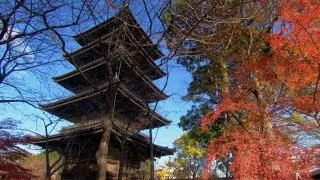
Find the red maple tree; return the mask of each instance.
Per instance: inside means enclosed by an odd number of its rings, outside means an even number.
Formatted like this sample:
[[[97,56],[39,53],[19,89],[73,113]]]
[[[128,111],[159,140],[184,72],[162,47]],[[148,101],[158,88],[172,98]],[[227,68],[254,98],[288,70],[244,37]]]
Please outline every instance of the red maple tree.
[[[236,71],[229,74],[236,84],[223,93],[221,102],[213,111],[208,113],[202,120],[201,126],[204,131],[222,116],[226,117],[232,121],[224,128],[225,132],[222,136],[212,141],[208,149],[208,169],[205,173],[205,179],[209,176],[212,161],[231,153],[233,161],[230,167],[235,179],[276,179],[309,178],[309,171],[320,164],[319,146],[307,147],[295,140],[302,133],[309,133],[320,127],[320,94],[319,90],[320,76],[320,1],[314,0],[284,0],[279,3],[277,10],[277,19],[274,23],[274,32],[268,33],[264,40],[270,45],[271,53],[252,56],[246,59],[234,58],[236,66]],[[266,2],[261,1],[262,6]]]
[[[17,122],[11,119],[6,119],[2,121],[0,121],[0,178],[9,179],[30,179],[33,177],[30,171],[22,167],[22,165],[21,161],[23,161],[23,158],[26,157],[27,153],[25,150],[18,146],[18,144],[25,144],[29,141],[27,137],[22,136],[19,134],[13,134],[12,131],[14,131],[16,127]]]

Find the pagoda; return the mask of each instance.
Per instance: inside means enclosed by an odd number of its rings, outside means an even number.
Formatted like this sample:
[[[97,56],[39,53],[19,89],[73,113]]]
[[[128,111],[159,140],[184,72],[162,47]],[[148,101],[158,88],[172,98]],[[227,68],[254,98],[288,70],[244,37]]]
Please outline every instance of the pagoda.
[[[150,158],[150,154],[156,157],[174,154],[174,150],[169,148],[153,144],[151,151],[149,138],[139,132],[143,130],[169,125],[171,122],[155,112],[147,105],[169,97],[151,82],[167,75],[153,62],[163,55],[152,42],[136,21],[128,6],[124,6],[117,14],[100,24],[74,37],[81,46],[81,48],[65,56],[65,59],[75,66],[76,70],[53,78],[55,82],[72,92],[73,96],[48,104],[39,104],[42,109],[62,119],[72,122],[73,126],[62,128],[60,133],[44,138],[37,138],[34,144],[57,151],[64,156],[64,165],[61,179],[97,179],[97,161],[96,154],[104,131],[103,122],[107,111],[112,111],[112,126],[108,143],[107,166],[106,171],[108,179],[116,179],[122,163],[123,171],[122,171],[124,179],[139,179],[137,173],[140,163]],[[106,104],[106,96],[112,96],[112,106]],[[111,86],[115,91],[111,91]]]

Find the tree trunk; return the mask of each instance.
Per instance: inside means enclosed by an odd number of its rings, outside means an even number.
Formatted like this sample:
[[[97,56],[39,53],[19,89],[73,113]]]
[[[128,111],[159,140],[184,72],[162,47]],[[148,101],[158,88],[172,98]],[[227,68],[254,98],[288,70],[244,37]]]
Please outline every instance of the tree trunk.
[[[152,128],[153,124],[152,123],[151,116],[149,119],[150,123],[149,121],[149,134],[150,142],[149,146],[150,150],[149,148],[150,152],[149,150],[150,156],[150,180],[154,180],[154,163],[153,148],[153,143]]]
[[[112,70],[113,65],[111,60],[108,60],[108,54],[103,54],[107,65],[108,80],[109,84],[107,92],[103,94],[105,94],[105,116],[103,120],[102,125],[103,133],[102,133],[99,147],[96,153],[96,157],[98,170],[97,177],[98,180],[106,180],[107,162],[108,151],[110,138],[110,135],[113,128],[113,116],[115,105],[116,93],[118,90],[120,83],[119,85],[119,80],[117,76],[113,73],[113,68]]]
[[[45,157],[46,165],[46,171],[45,178],[46,180],[50,180],[51,178],[51,172],[50,159],[49,152],[50,154],[49,149],[49,143],[48,138],[49,136],[47,126],[45,125],[46,141]]]
[[[120,163],[119,167],[118,180],[122,180],[123,178],[123,174],[125,162],[126,150],[126,139],[124,138],[121,143],[121,152]]]
[[[192,175],[192,180],[196,180],[196,172],[193,172]]]
[[[197,172],[197,160],[195,156],[193,156],[193,167],[192,176],[192,180],[196,180]]]
[[[275,137],[274,136],[273,127],[271,119],[268,117],[266,117],[268,113],[268,107],[262,107],[265,106],[264,98],[262,94],[261,93],[261,89],[259,81],[255,76],[254,78],[254,83],[256,92],[256,96],[259,107],[260,105],[263,109],[262,120],[261,128],[266,138],[271,142],[273,141]]]
[[[51,175],[50,170],[51,170],[49,162],[49,158],[46,152],[46,161],[47,165],[46,166],[46,175],[45,179],[47,180],[51,180]]]
[[[275,138],[275,136],[272,122],[271,118],[267,116],[268,114],[268,108],[265,104],[265,100],[261,92],[261,89],[259,81],[255,76],[254,78],[254,83],[256,92],[256,96],[257,100],[259,106],[262,107],[262,116],[261,129],[268,143],[268,144],[272,144],[274,142]],[[276,163],[271,161],[271,166],[274,171],[280,171],[280,169],[279,164]],[[262,159],[261,162],[261,164],[265,164],[264,159]],[[266,178],[265,177],[264,178],[262,174],[262,179]]]
[[[102,133],[99,147],[96,153],[97,164],[98,170],[97,179],[100,180],[106,180],[107,161],[108,152],[110,137],[111,132],[112,128],[112,114],[111,110],[107,110],[105,111],[109,111],[105,116],[103,120],[103,133]]]
[[[226,61],[222,58],[220,58],[220,61],[218,63],[220,67],[221,75],[221,94],[223,95],[229,93],[229,88],[230,84],[228,71],[227,66],[227,65]]]

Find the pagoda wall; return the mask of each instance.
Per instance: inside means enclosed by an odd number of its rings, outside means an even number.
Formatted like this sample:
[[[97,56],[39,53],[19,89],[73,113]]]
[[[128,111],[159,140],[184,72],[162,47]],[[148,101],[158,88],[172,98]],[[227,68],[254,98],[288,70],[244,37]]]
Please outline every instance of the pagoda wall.
[[[61,179],[80,179],[87,180],[96,179],[97,169],[97,167],[95,163],[85,163],[81,164],[66,164],[61,174]],[[135,179],[139,179],[139,174],[140,162],[126,162],[123,171],[123,180]],[[118,178],[119,169],[120,165],[120,161],[112,159],[109,157],[107,161],[107,167],[106,171],[107,175],[107,179],[113,180]]]

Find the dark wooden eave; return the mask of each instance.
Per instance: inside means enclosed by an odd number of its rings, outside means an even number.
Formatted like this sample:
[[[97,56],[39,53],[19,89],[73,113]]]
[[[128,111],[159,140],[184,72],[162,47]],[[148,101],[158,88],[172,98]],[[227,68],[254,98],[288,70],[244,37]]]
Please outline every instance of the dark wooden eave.
[[[104,84],[107,80],[106,76],[107,72],[106,61],[102,58],[80,68],[81,73],[77,70],[75,70],[60,76],[53,77],[54,81],[56,82],[65,88],[77,94],[91,88],[92,83],[97,86]],[[150,103],[168,98],[168,96],[156,86],[153,83],[149,77],[136,66],[130,58],[124,58],[122,64],[120,73],[120,77],[121,81],[123,80],[123,84],[135,94],[140,97],[142,97],[147,100],[148,103]],[[91,83],[91,86],[88,82],[88,79]],[[83,78],[85,74],[86,78]]]
[[[115,59],[118,61],[121,61],[118,59],[123,58],[129,60],[133,64],[134,64],[140,68],[142,72],[144,72],[151,80],[155,80],[165,76],[166,74],[157,65],[146,56],[142,55],[134,57],[130,56],[130,54],[123,46],[122,50],[123,52],[113,56],[113,62],[117,61]],[[98,63],[96,62],[103,61],[101,60],[105,57],[97,56],[96,60],[91,58],[95,56],[91,54],[92,55],[87,55],[89,56],[84,59],[91,59],[88,62],[83,65],[77,66],[81,69],[85,69],[92,66],[92,65]],[[69,56],[75,57],[78,55],[84,56],[82,55],[86,53],[80,51],[83,49],[79,49],[79,52],[73,52],[76,54],[72,55],[72,54]],[[89,47],[87,48],[91,48],[93,47]]]
[[[162,77],[166,74],[155,64],[154,60],[160,58],[161,56],[155,57],[154,52],[157,47],[153,44],[144,44],[142,47],[141,44],[135,42],[139,42],[129,30],[121,30],[117,29],[112,33],[107,34],[100,37],[100,38],[85,45],[79,49],[64,56],[70,63],[79,67],[83,66],[104,56],[104,54],[108,54],[107,52],[110,48],[109,57],[117,57],[123,53],[126,53],[126,56],[130,56],[134,63],[141,67],[142,71],[146,71],[153,70],[148,73],[154,72],[158,79]],[[119,41],[114,35],[116,34],[116,35],[121,37]],[[128,39],[126,40],[124,40],[124,35]],[[131,41],[127,40],[132,39]]]
[[[97,123],[98,124],[92,124],[80,127],[80,128],[75,127],[68,131],[64,130],[59,133],[60,134],[51,135],[47,138],[38,136],[33,138],[32,144],[40,146],[44,148],[46,147],[46,142],[52,149],[56,148],[59,152],[59,147],[65,147],[65,144],[69,143],[70,139],[80,138],[86,139],[87,137],[91,137],[95,135],[99,136],[102,132],[102,128],[101,124]],[[140,153],[144,154],[148,159],[150,139],[146,135],[140,134],[132,134],[127,137],[127,141],[132,143],[131,147],[132,146],[137,146],[141,150],[146,151]],[[155,144],[153,145],[154,151],[154,157],[159,157],[168,155],[172,155],[176,151],[170,148],[161,146]],[[122,136],[117,129],[112,129],[111,139],[115,139],[116,136],[121,137]],[[100,143],[98,141],[94,143]]]
[[[133,15],[128,5],[127,5],[120,9],[118,13],[113,16],[102,23],[93,27],[93,28],[87,30],[79,34],[74,36],[74,37],[79,44],[83,46],[86,44],[91,42],[109,33],[115,29],[123,24],[125,24],[130,27],[131,31],[132,31],[136,32],[134,34],[138,40],[143,40],[142,43],[150,45],[153,44],[149,37],[145,32],[140,26]],[[159,57],[163,56],[162,52],[158,49],[154,47],[153,52],[149,52],[150,54],[154,54],[153,58],[154,60],[159,58]]]
[[[40,107],[46,111],[61,118],[75,123],[78,121],[75,117],[87,116],[101,112],[103,112],[105,103],[105,98],[103,93],[107,92],[108,83],[107,83],[98,87],[99,91],[92,89],[84,92],[62,100],[53,103],[45,104],[39,104]],[[150,109],[145,102],[144,102],[132,93],[124,86],[120,85],[117,95],[115,111],[120,113],[126,116],[137,116],[134,118],[147,118],[151,117],[154,127],[159,127],[167,125],[172,122],[164,118],[157,113]],[[148,125],[146,124],[145,128],[148,128]]]

